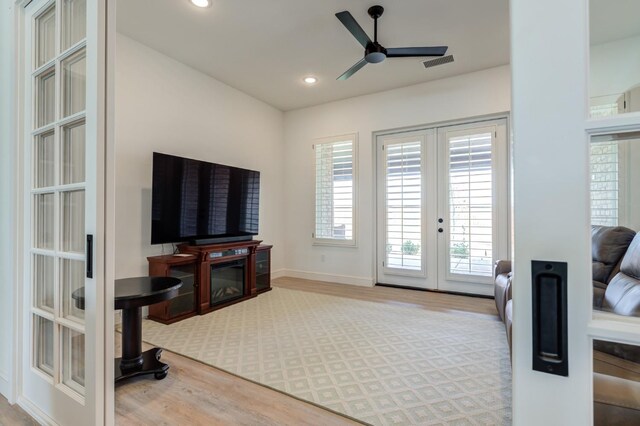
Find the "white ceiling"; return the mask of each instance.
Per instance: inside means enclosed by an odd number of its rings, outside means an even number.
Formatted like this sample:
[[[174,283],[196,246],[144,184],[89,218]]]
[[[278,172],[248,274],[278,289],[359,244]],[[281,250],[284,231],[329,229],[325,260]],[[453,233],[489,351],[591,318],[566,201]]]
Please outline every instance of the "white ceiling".
[[[117,5],[117,31],[225,83],[285,111],[351,97],[373,93],[497,66],[509,63],[509,43],[508,0],[341,0],[212,0],[212,7],[201,9],[192,6],[188,0],[120,0]],[[335,17],[336,12],[348,9],[367,33],[373,37],[373,22],[366,12],[374,3],[385,7],[384,15],[379,20],[379,42],[386,47],[447,45],[456,62],[428,69],[423,68],[421,58],[396,58],[365,67],[347,81],[335,81],[337,77],[362,57],[363,49]],[[591,44],[599,44],[640,34],[640,0],[590,0]],[[308,75],[316,76],[320,81],[314,86],[306,86],[301,79]]]
[[[120,0],[117,5],[117,28],[119,32],[282,110],[288,110],[410,85],[506,64],[509,60],[508,0],[366,0],[314,0],[213,0],[212,8],[200,9],[192,6],[188,0]],[[337,76],[363,57],[363,49],[334,15],[338,11],[348,10],[373,39],[373,21],[365,11],[375,3],[385,7],[384,15],[378,20],[378,40],[384,47],[447,45],[456,62],[428,69],[423,68],[421,58],[389,58],[381,64],[367,65],[347,81],[336,81]],[[320,81],[310,88],[301,81],[305,75],[315,75]]]
[[[590,0],[590,44],[599,44],[635,36],[640,34],[640,0]]]

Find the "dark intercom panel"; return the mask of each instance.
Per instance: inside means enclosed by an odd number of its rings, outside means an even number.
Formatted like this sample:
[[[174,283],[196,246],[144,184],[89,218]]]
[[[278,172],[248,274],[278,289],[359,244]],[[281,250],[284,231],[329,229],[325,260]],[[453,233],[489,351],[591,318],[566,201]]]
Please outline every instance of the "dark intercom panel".
[[[533,259],[531,267],[532,273],[532,305],[533,335],[533,370],[564,376],[568,376],[568,361],[567,308],[567,262],[538,261]]]

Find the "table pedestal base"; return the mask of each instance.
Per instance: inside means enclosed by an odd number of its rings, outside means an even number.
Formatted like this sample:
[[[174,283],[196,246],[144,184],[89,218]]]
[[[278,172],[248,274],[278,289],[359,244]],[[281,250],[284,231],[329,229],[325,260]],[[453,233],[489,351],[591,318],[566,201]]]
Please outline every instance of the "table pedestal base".
[[[122,358],[116,358],[114,363],[115,367],[115,382],[140,375],[153,374],[156,379],[160,380],[166,377],[169,367],[168,365],[160,361],[162,350],[161,348],[153,348],[142,353],[141,356],[143,361],[142,364],[137,367],[121,370],[121,362]]]

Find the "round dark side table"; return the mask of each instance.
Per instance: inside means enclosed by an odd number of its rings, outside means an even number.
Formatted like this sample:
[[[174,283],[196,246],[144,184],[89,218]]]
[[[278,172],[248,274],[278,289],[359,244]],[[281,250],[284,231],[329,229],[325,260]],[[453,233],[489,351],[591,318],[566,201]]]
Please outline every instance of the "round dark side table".
[[[178,290],[182,285],[182,281],[173,277],[136,277],[115,280],[115,310],[122,309],[122,358],[115,358],[115,382],[140,375],[153,374],[157,380],[165,378],[169,368],[167,364],[160,362],[162,349],[156,347],[142,353],[142,307],[174,298],[178,295]],[[72,294],[78,309],[84,309],[84,288],[80,288]]]

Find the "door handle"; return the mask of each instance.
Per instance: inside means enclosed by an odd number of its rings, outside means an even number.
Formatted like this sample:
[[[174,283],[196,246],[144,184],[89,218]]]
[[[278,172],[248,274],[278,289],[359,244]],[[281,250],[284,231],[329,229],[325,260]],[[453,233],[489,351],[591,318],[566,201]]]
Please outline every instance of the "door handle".
[[[438,232],[441,233],[443,232],[443,228],[438,228]]]
[[[86,278],[93,278],[93,234],[87,234],[86,237]]]
[[[438,221],[438,223],[443,223],[443,218],[439,218]]]

